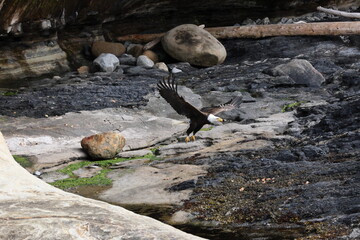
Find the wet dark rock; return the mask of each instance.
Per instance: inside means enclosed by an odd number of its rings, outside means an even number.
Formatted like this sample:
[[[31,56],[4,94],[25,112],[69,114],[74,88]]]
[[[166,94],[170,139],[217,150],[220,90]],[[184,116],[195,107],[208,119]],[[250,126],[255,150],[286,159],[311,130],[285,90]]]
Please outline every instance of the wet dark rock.
[[[190,188],[194,188],[196,183],[195,180],[189,180],[182,182],[173,186],[169,188],[168,187],[168,191],[178,191],[185,190]]]
[[[282,150],[282,152],[281,150],[276,158],[277,159],[280,161],[290,162],[295,161],[299,160],[298,159],[298,156],[295,154],[290,150]]]
[[[341,80],[346,86],[353,87],[357,87],[355,88],[359,89],[360,83],[360,77],[356,76],[359,75],[359,71],[353,70],[347,70],[341,74]]]
[[[2,108],[1,114],[12,116],[21,116],[38,117],[62,115],[70,111],[92,110],[113,107],[136,107],[146,103],[145,96],[155,90],[149,85],[157,83],[158,78],[149,78],[145,79],[142,77],[134,79],[130,77],[126,79],[115,79],[98,76],[94,76],[88,81],[75,84],[68,84],[72,83],[71,79],[64,81],[60,84],[54,84],[50,81],[42,86],[26,88],[26,91],[20,91],[16,94],[12,96],[0,96],[0,100],[1,104],[6,104],[7,108]],[[50,100],[54,103],[49,106],[46,102]],[[139,88],[140,83],[143,87]]]
[[[135,66],[136,64],[136,58],[131,55],[128,54],[124,54],[119,57],[120,65],[130,65]]]
[[[302,147],[301,151],[302,151],[307,159],[315,159],[322,156],[326,155],[328,153],[328,149],[325,147],[322,148],[320,147],[308,145],[303,147]]]

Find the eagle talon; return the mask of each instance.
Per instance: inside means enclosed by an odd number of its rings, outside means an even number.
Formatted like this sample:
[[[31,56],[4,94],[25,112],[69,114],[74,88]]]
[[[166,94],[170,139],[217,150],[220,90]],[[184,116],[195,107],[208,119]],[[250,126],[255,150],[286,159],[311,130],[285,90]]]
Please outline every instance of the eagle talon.
[[[194,135],[189,138],[193,141],[195,141],[196,137]]]
[[[190,137],[187,136],[185,139],[185,141],[186,143],[190,141]]]

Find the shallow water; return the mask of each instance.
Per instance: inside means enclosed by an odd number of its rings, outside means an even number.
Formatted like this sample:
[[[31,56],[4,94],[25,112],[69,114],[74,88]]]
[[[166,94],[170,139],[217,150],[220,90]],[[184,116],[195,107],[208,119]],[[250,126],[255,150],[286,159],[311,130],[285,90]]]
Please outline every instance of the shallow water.
[[[183,231],[194,235],[213,240],[289,240],[297,238],[305,235],[305,226],[291,225],[287,228],[266,225],[253,227],[242,226],[234,227],[235,231],[227,231],[219,227],[215,227],[209,224],[209,226],[194,224],[184,224],[180,225],[171,225]],[[148,204],[138,205],[128,204],[122,205],[114,204],[122,207],[135,213],[153,218],[170,225],[169,220],[174,212],[176,211],[174,206],[168,205],[146,205]],[[107,186],[82,186],[70,191],[85,197],[99,200],[99,193],[111,187]]]

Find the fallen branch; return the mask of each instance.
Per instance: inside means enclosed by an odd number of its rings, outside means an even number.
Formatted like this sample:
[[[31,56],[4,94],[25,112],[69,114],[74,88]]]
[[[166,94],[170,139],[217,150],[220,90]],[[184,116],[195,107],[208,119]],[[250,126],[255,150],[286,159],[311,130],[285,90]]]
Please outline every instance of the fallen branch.
[[[320,6],[316,8],[318,9],[316,10],[331,14],[345,17],[354,18],[360,18],[360,13],[352,13],[336,10],[324,8]]]
[[[217,39],[246,38],[259,38],[277,36],[294,36],[303,35],[307,36],[330,35],[360,35],[360,21],[356,21],[354,22],[331,22],[311,23],[289,24],[281,24],[259,25],[240,26],[224,27],[204,28],[209,32]],[[136,34],[116,37],[116,41],[128,41],[142,43],[146,43],[161,37],[166,33],[159,33],[157,34]]]

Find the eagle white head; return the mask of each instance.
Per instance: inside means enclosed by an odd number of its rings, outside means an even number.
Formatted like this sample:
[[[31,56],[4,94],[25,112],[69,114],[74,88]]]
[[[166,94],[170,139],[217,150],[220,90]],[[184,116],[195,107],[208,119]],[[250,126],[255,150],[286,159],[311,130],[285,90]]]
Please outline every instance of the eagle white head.
[[[216,125],[220,123],[218,122],[222,122],[224,121],[223,119],[212,114],[209,114],[207,118],[207,119],[210,123]]]

